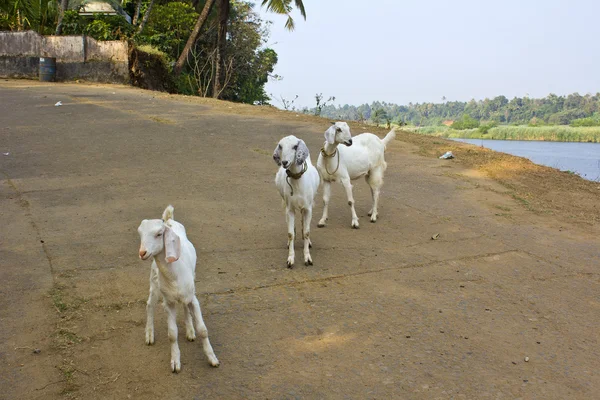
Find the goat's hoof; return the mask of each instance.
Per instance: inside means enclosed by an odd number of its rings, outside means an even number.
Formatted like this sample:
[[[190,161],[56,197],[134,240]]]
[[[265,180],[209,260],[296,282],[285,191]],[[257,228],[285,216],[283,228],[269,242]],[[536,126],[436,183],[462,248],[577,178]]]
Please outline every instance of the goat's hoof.
[[[368,213],[368,216],[372,216],[373,211],[371,209]]]
[[[292,269],[294,265],[294,262],[289,260],[287,262],[287,268]]]
[[[147,332],[146,335],[146,339],[145,341],[146,345],[153,345],[154,343],[154,333],[152,332]]]
[[[181,369],[181,365],[180,361],[176,360],[171,360],[171,369],[173,373],[179,373]]]
[[[195,333],[189,334],[190,333],[186,334],[186,336],[187,340],[191,342],[195,341],[196,337]]]
[[[312,260],[310,259],[309,259],[305,261],[305,266],[312,266],[313,264]]]
[[[327,225],[323,222],[319,222],[317,226],[320,228],[322,228],[326,226]]]
[[[220,366],[220,362],[219,361],[216,357],[217,356],[209,356],[209,363],[212,367],[217,368]]]
[[[371,217],[370,221],[371,223],[375,223],[377,221],[377,217]]]
[[[357,222],[352,222],[352,228],[355,229],[359,229],[359,223]]]

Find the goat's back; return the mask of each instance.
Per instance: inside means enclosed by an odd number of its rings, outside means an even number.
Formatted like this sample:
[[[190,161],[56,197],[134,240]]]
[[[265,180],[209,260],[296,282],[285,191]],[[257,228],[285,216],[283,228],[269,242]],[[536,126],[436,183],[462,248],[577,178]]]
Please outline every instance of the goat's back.
[[[353,143],[351,146],[339,145],[338,150],[343,161],[346,166],[349,175],[351,179],[355,179],[368,173],[373,168],[385,164],[384,155],[385,147],[380,138],[374,134],[368,133],[362,133],[352,138]]]

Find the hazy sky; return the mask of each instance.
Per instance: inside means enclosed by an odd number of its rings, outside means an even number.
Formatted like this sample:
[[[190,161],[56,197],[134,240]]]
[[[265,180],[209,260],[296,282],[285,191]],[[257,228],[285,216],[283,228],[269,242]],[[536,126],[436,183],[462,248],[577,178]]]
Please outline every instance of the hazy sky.
[[[280,57],[274,73],[283,76],[283,80],[267,84],[267,93],[291,99],[298,94],[297,105],[314,107],[314,93],[323,93],[324,97],[336,96],[336,104],[360,104],[377,100],[402,104],[428,101],[440,102],[443,95],[449,100],[481,99],[503,94],[509,98],[516,96],[544,97],[548,94],[593,93],[600,92],[600,0],[594,0],[364,0],[304,0],[307,16],[306,22],[295,11],[296,31],[284,31],[285,18],[261,11],[261,15],[272,22],[270,43]]]

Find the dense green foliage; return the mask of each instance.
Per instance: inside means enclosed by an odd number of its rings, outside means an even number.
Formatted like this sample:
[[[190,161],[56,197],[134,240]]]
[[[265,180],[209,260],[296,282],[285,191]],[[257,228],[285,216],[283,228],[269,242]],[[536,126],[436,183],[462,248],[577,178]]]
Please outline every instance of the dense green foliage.
[[[453,129],[462,130],[466,129],[470,129],[479,127],[480,123],[480,122],[469,115],[467,114],[463,114],[461,118],[453,122],[450,127]]]
[[[58,11],[58,4],[56,0],[0,0],[0,31],[4,30],[8,31],[27,30],[33,30],[41,34],[52,34],[55,28]]]
[[[573,127],[583,127],[600,126],[600,113],[595,113],[593,116],[584,118],[576,119],[572,121],[571,121],[570,125]]]
[[[135,28],[125,20],[124,16],[116,15],[105,15],[101,14],[93,16],[80,16],[76,10],[70,10],[65,12],[63,22],[63,35],[73,35],[82,34],[92,37],[97,40],[120,40],[129,38],[135,33]]]
[[[582,96],[576,93],[565,96],[559,96],[552,94],[540,99],[534,99],[529,97],[508,99],[504,96],[499,96],[492,99],[474,100],[467,102],[420,103],[404,105],[382,102],[375,102],[358,106],[328,106],[323,108],[321,114],[329,118],[349,120],[370,120],[376,110],[383,110],[396,123],[402,122],[417,126],[441,125],[445,121],[454,121],[461,120],[465,114],[476,121],[493,121],[500,124],[523,125],[544,125],[549,124],[566,125],[578,119],[590,117],[595,113],[600,112],[600,92],[593,95],[589,94]]]
[[[232,1],[230,14],[228,31],[223,58],[223,85],[219,98],[234,101],[248,103],[264,103],[270,100],[264,90],[264,86],[272,72],[277,61],[277,55],[275,51],[265,46],[268,38],[268,26],[252,8],[252,4],[245,1]],[[215,45],[217,37],[217,29],[211,28],[201,36],[195,46],[189,59],[186,71],[178,77],[178,90],[183,93],[204,96],[212,96],[216,57]],[[168,55],[173,52],[165,51]]]
[[[253,10],[253,4],[245,0],[228,0],[230,9],[227,19],[227,33],[220,56],[216,57],[218,17],[217,6],[208,15],[205,27],[192,49],[182,74],[175,78],[175,86],[180,93],[212,97],[217,63],[220,67],[220,83],[217,98],[248,103],[265,103],[270,100],[263,88],[273,71],[278,59],[275,51],[266,46],[270,24],[261,19],[258,13]],[[199,12],[204,8],[206,0],[169,1],[165,0],[105,0],[117,11],[117,15],[80,15],[79,11],[87,0],[70,0],[68,10],[63,14],[62,35],[87,35],[99,40],[129,40],[134,47],[143,46],[142,54],[153,54],[164,68],[159,75],[163,77],[167,74],[175,75],[172,70],[173,65],[180,55],[199,17]],[[16,31],[35,30],[42,34],[53,34],[56,29],[59,12],[59,0],[0,0],[0,29]],[[288,15],[294,6],[305,16],[302,0],[267,0],[262,2],[270,11]],[[139,5],[139,15],[136,25],[128,23],[123,14],[134,15]]]
[[[142,35],[136,37],[138,43],[149,44],[165,53],[172,59],[176,59],[180,53],[198,17],[198,13],[194,9],[191,4],[180,2],[170,2],[165,4],[155,4],[151,11],[148,23]]]

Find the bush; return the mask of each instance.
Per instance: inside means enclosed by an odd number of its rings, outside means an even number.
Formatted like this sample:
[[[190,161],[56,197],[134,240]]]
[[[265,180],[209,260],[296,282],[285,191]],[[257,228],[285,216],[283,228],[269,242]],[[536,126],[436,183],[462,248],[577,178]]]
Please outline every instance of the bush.
[[[135,27],[128,23],[124,17],[120,15],[96,15],[92,17],[87,17],[79,15],[78,11],[72,10],[64,12],[63,23],[63,35],[87,35],[97,40],[124,40],[132,37],[135,32]]]
[[[461,119],[455,121],[450,127],[451,128],[457,130],[461,130],[478,128],[480,124],[481,123],[477,120],[476,120],[467,114],[464,114]]]
[[[482,125],[481,124],[478,128],[479,132],[484,135],[489,133],[489,130],[499,125],[498,124],[496,121],[491,121],[486,124]]]
[[[600,117],[596,116],[592,116],[594,117],[581,118],[573,120],[570,124],[570,126],[575,127],[589,127],[600,126]]]

